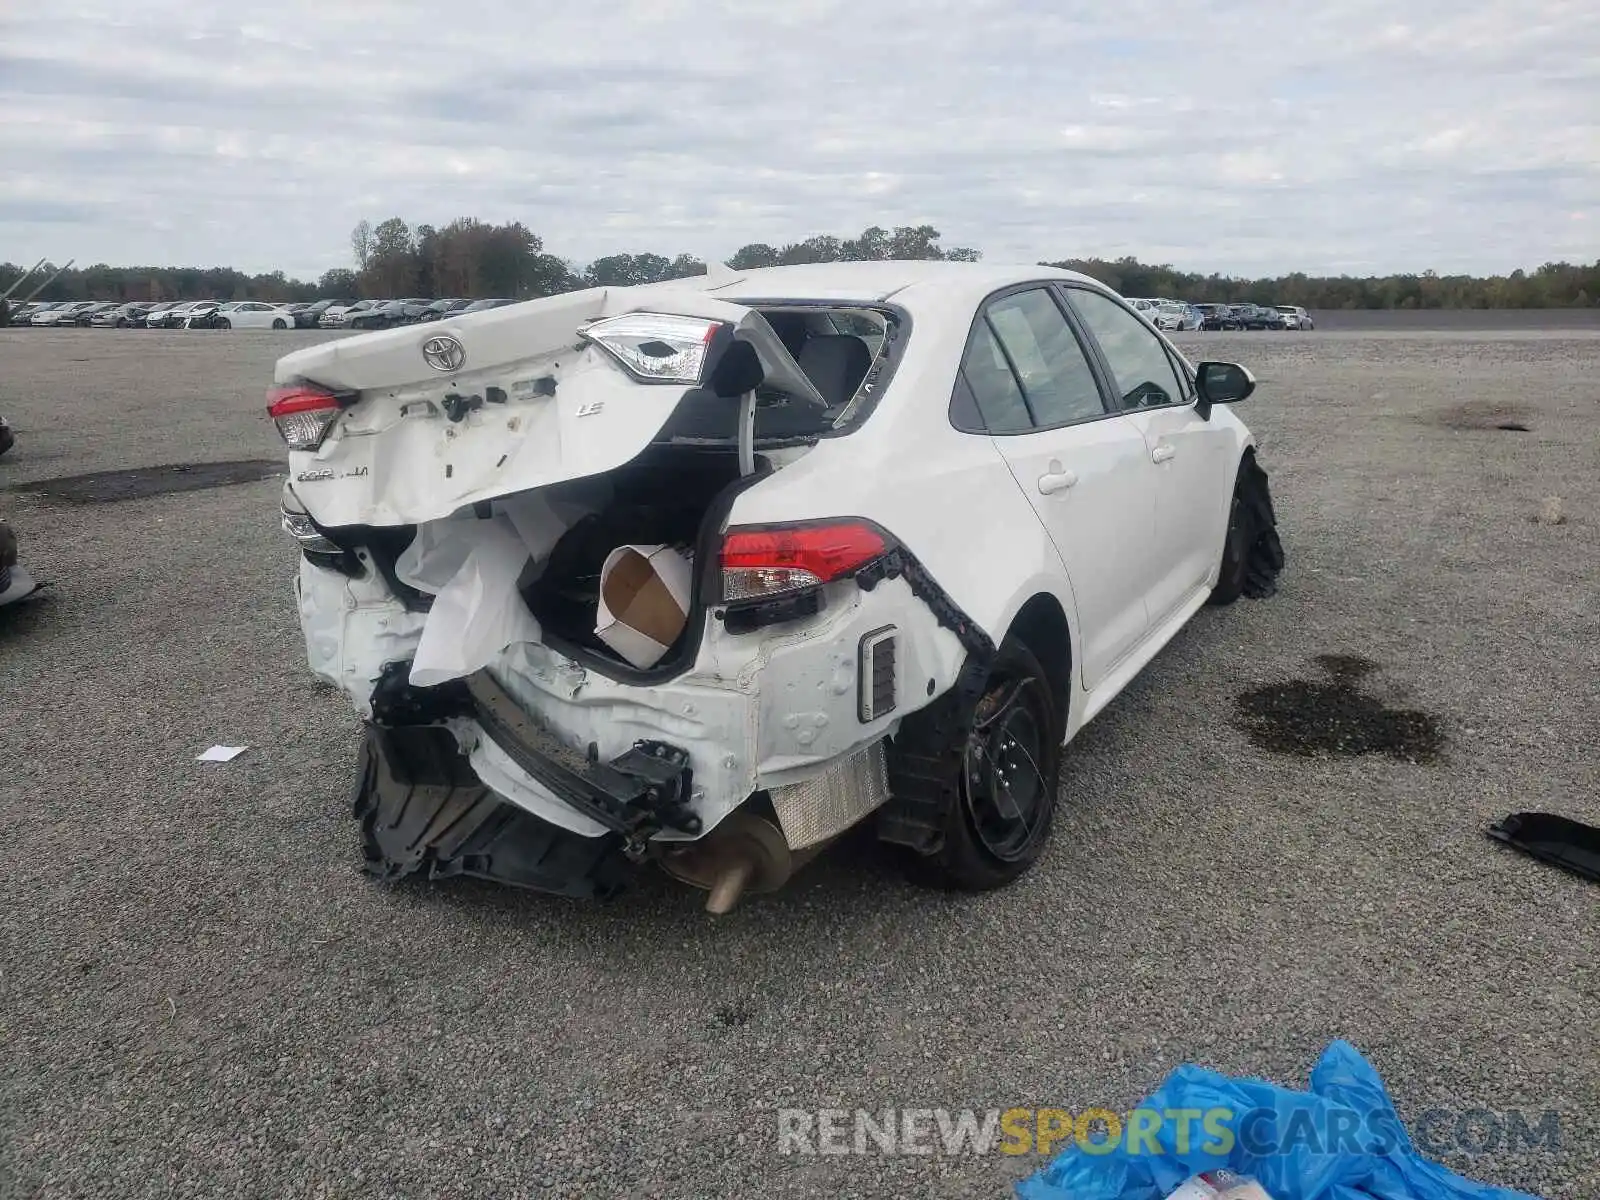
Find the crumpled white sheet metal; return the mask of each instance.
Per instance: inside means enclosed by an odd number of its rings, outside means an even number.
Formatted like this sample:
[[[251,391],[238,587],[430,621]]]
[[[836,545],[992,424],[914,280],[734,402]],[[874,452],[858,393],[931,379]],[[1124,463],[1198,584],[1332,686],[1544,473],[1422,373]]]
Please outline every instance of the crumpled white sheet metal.
[[[370,694],[384,665],[412,657],[421,635],[426,614],[409,612],[373,571],[364,579],[349,579],[339,573],[313,566],[302,558],[294,589],[311,672],[343,690],[360,716],[370,716]]]

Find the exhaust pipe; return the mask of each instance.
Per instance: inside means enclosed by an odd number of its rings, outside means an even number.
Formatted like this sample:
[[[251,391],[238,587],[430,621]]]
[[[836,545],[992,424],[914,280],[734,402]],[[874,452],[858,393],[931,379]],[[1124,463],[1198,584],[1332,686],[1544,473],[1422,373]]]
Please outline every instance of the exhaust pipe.
[[[829,843],[824,842],[793,852],[779,827],[767,819],[742,811],[728,815],[709,835],[663,857],[660,864],[674,879],[708,891],[706,911],[720,916],[732,910],[746,892],[765,893],[777,890]]]

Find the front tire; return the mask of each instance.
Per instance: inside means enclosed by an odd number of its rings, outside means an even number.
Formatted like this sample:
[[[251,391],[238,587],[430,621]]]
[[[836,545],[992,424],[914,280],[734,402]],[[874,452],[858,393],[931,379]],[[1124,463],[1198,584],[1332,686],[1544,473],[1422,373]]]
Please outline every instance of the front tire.
[[[218,318],[213,327],[220,330],[232,330],[231,320],[224,318]]]
[[[943,889],[976,892],[1003,887],[1031,869],[1047,844],[1057,802],[1064,719],[1057,709],[1048,676],[1029,647],[1013,637],[999,647],[970,722],[954,726],[937,756],[951,800],[943,814],[941,843],[933,852],[912,858],[912,873],[920,882]],[[926,710],[908,719],[905,736],[917,740],[917,725],[938,717]]]
[[[286,330],[288,327],[287,323],[281,319],[274,319],[272,325],[272,329],[277,330]]]
[[[1258,466],[1253,453],[1247,453],[1241,462],[1232,498],[1218,581],[1207,602],[1216,607],[1233,603],[1241,596],[1259,599],[1272,596],[1277,591],[1277,578],[1285,563],[1283,548],[1277,532],[1267,473]]]

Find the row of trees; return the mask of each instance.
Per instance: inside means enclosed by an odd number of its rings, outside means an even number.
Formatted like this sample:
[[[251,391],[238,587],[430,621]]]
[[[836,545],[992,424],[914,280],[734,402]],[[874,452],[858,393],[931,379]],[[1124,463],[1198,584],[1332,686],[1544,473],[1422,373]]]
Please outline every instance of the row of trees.
[[[466,216],[439,227],[390,218],[375,225],[363,220],[350,234],[354,267],[330,269],[314,282],[287,278],[282,272],[251,275],[228,268],[118,267],[102,264],[66,271],[40,295],[49,300],[100,299],[131,300],[214,299],[308,300],[320,297],[538,297],[587,287],[633,285],[703,274],[706,264],[692,254],[617,253],[580,266],[547,252],[541,238],[519,222],[494,225]],[[1178,297],[1190,300],[1296,304],[1312,309],[1520,308],[1583,307],[1600,304],[1600,260],[1592,264],[1547,263],[1533,271],[1486,277],[1425,273],[1373,277],[1314,277],[1302,273],[1254,279],[1191,273],[1126,257],[1114,260],[1070,258],[1049,264],[1088,273],[1125,295]],[[725,263],[734,270],[809,263],[898,259],[978,261],[980,252],[966,247],[943,249],[939,231],[931,225],[868,228],[855,237],[820,235],[779,246],[756,242],[741,247]],[[22,267],[0,262],[0,289],[19,276]],[[30,281],[17,295],[26,295],[35,284]],[[49,278],[48,266],[36,279]]]
[[[1523,309],[1589,307],[1600,303],[1600,260],[1592,264],[1546,263],[1530,273],[1519,269],[1506,276],[1440,275],[1432,271],[1376,277],[1313,277],[1300,272],[1273,278],[1248,279],[1183,272],[1166,265],[1147,265],[1127,256],[1118,260],[1074,259],[1047,264],[1088,274],[1127,296],[1182,298],[1194,302],[1251,302],[1259,304],[1292,304],[1315,310],[1436,309]]]

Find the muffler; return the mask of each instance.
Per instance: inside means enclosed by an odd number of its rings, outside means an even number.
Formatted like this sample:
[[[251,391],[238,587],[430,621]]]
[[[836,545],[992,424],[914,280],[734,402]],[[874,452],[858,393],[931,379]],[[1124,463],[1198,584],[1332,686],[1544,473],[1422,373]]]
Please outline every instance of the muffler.
[[[709,891],[705,911],[719,915],[728,913],[746,892],[765,893],[777,890],[829,843],[823,842],[797,851],[791,850],[780,827],[765,818],[741,811],[730,814],[709,834],[679,850],[669,852],[661,860],[662,868],[679,881]]]

